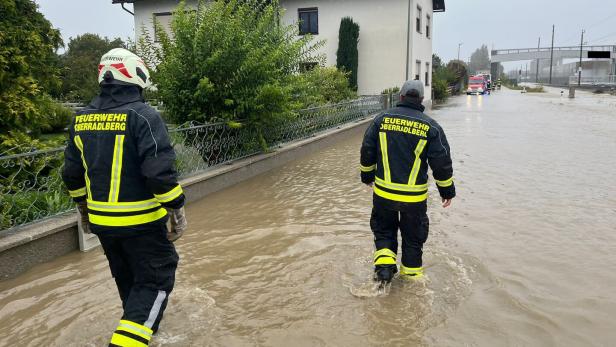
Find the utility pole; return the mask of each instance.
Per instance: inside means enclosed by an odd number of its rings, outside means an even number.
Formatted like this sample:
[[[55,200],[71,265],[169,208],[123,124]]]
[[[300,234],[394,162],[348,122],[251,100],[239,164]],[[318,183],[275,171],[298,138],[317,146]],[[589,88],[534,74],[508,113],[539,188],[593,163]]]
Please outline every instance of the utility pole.
[[[582,30],[580,46],[580,58],[579,62],[578,81],[578,86],[581,86],[581,82],[582,66],[582,62],[583,46],[583,42],[585,30]]]
[[[464,43],[459,43],[458,46],[458,54],[457,59],[459,62],[460,58],[460,49],[463,44]]]
[[[553,62],[554,44],[554,39],[555,27],[553,24],[552,38],[551,51],[550,64],[549,83],[551,86],[552,82]]]
[[[536,69],[536,83],[539,83],[539,68],[540,60],[538,57],[536,64],[537,64]],[[541,37],[539,37],[538,42],[538,56],[540,52]]]

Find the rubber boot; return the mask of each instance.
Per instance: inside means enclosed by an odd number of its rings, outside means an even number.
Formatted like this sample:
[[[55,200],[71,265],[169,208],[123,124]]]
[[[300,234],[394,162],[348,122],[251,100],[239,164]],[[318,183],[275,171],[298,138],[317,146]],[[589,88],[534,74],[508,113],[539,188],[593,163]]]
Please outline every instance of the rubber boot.
[[[391,281],[396,273],[397,273],[397,269],[396,265],[378,265],[376,266],[375,267],[375,275],[374,277],[375,281],[383,282],[387,283],[391,282]]]

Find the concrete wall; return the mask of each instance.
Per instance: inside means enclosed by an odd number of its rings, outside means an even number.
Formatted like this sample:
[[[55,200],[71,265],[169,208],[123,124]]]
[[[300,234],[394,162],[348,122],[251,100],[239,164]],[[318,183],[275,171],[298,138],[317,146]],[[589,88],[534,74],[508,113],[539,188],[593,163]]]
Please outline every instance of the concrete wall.
[[[331,145],[341,140],[358,134],[364,131],[372,116],[364,120],[340,126],[336,129],[330,130],[304,140],[289,143],[273,152],[242,159],[185,179],[181,183],[185,191],[189,203],[200,199],[212,193],[223,189],[242,181],[263,173]],[[79,249],[76,213],[67,213],[56,217],[49,218],[20,229],[11,234],[0,238],[0,280],[14,277],[38,264],[46,262]]]

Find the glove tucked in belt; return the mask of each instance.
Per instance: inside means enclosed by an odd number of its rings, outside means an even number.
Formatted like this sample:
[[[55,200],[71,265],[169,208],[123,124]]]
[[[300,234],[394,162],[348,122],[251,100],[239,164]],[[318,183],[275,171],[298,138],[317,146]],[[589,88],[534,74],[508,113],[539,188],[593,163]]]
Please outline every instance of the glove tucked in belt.
[[[84,233],[89,234],[91,233],[90,224],[88,215],[88,211],[87,202],[84,200],[77,203],[77,209],[79,212],[80,217],[81,221],[81,226],[83,230]]]
[[[174,242],[179,239],[187,228],[187,222],[184,207],[177,209],[167,209],[170,221],[171,226],[170,230],[167,234],[168,241]]]

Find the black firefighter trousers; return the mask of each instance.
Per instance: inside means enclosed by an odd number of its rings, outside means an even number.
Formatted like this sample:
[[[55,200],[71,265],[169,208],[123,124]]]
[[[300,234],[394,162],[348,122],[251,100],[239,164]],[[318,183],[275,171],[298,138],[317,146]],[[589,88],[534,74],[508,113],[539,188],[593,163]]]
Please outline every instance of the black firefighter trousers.
[[[167,230],[165,224],[154,224],[152,232],[142,232],[133,235],[125,236],[97,234],[100,240],[118,289],[124,312],[119,325],[112,338],[110,346],[148,345],[152,335],[157,331],[169,298],[175,282],[175,274],[179,258],[173,245],[166,237]],[[136,340],[142,344],[134,344]]]
[[[374,236],[376,250],[386,248],[397,254],[398,248],[398,229],[400,230],[402,238],[402,266],[409,268],[422,268],[422,263],[423,245],[426,241],[428,237],[429,227],[429,220],[425,211],[417,211],[409,212],[392,210],[377,206],[373,206],[370,223]]]

